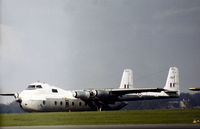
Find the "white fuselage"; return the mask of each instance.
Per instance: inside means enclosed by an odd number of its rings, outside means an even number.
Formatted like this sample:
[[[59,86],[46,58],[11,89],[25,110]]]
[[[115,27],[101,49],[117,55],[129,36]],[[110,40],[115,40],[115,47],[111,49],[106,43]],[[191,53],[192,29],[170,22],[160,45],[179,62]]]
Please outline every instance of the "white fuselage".
[[[87,101],[74,97],[75,92],[74,91],[66,90],[61,89],[53,86],[51,86],[45,83],[33,83],[29,85],[29,87],[25,90],[24,90],[19,94],[18,98],[20,98],[20,105],[25,111],[32,112],[47,112],[54,111],[52,112],[61,111],[81,111],[98,110],[98,106],[94,103],[90,103],[90,101]],[[119,109],[126,105],[127,105],[127,103],[123,101],[130,101],[146,99],[152,99],[167,98],[171,97],[168,94],[162,91],[163,92],[156,93],[152,92],[134,93],[128,94],[121,96],[117,97],[113,97],[107,100],[107,108],[110,109]],[[34,88],[30,88],[30,86],[34,86]]]
[[[48,84],[42,83],[35,83],[30,85],[39,85],[43,87],[41,88],[27,88],[27,89],[22,91],[19,95],[20,100],[21,98],[20,106],[26,111],[61,111],[80,110],[91,110],[91,109],[85,102],[80,99],[75,98],[73,95],[73,91],[69,91],[61,89],[56,87],[50,86]]]

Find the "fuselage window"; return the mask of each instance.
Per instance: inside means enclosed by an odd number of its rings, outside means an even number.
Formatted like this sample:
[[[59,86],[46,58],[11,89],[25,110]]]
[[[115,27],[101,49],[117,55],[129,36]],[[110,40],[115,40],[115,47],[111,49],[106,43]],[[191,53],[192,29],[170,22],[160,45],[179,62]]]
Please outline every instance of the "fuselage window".
[[[66,102],[66,106],[69,106],[69,102]]]
[[[83,105],[81,104],[83,103],[79,102],[79,106]]]
[[[74,106],[74,102],[72,102],[72,106]]]
[[[43,105],[45,105],[45,101],[43,101]]]
[[[61,100],[60,105],[62,105],[63,104]]]
[[[52,89],[53,94],[54,93],[58,93],[57,89]]]
[[[53,102],[56,104],[54,105],[57,105],[57,101]]]
[[[41,85],[37,85],[36,88],[42,88],[42,86]]]

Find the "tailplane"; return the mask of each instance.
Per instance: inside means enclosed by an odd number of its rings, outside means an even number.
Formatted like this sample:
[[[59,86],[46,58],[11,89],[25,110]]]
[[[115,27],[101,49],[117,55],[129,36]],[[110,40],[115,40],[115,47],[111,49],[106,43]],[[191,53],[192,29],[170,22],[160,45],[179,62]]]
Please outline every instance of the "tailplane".
[[[167,91],[171,92],[175,92],[179,95],[180,94],[179,85],[179,73],[178,68],[174,67],[170,67],[166,83],[164,89]]]
[[[122,76],[121,83],[119,88],[128,89],[129,88],[133,88],[133,73],[131,69],[125,69]]]

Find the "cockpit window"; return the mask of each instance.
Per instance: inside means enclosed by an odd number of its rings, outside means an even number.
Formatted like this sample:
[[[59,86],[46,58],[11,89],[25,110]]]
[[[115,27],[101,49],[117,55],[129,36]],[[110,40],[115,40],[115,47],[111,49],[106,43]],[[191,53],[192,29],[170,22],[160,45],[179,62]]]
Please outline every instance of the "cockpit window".
[[[33,90],[37,88],[37,89],[41,89],[43,87],[40,85],[29,85],[27,89],[29,90]]]
[[[41,85],[37,85],[36,88],[42,88],[42,86]]]
[[[27,89],[35,89],[35,85],[29,85]]]

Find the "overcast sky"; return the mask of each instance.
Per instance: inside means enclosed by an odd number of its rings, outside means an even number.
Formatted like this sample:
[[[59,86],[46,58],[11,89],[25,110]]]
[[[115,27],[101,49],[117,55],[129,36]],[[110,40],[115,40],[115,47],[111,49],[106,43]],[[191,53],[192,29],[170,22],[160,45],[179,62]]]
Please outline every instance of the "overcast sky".
[[[127,68],[133,69],[134,79],[134,87],[139,88],[143,88],[157,87],[162,88],[165,84],[169,67],[174,66],[178,67],[180,72],[180,88],[182,92],[189,92],[188,87],[200,87],[200,0],[100,0],[5,0],[0,0],[0,84],[0,92],[19,92],[27,87],[28,84],[37,81],[46,82],[52,85],[65,89],[105,88],[115,88],[119,87],[123,70]],[[13,98],[8,101],[15,100]]]

